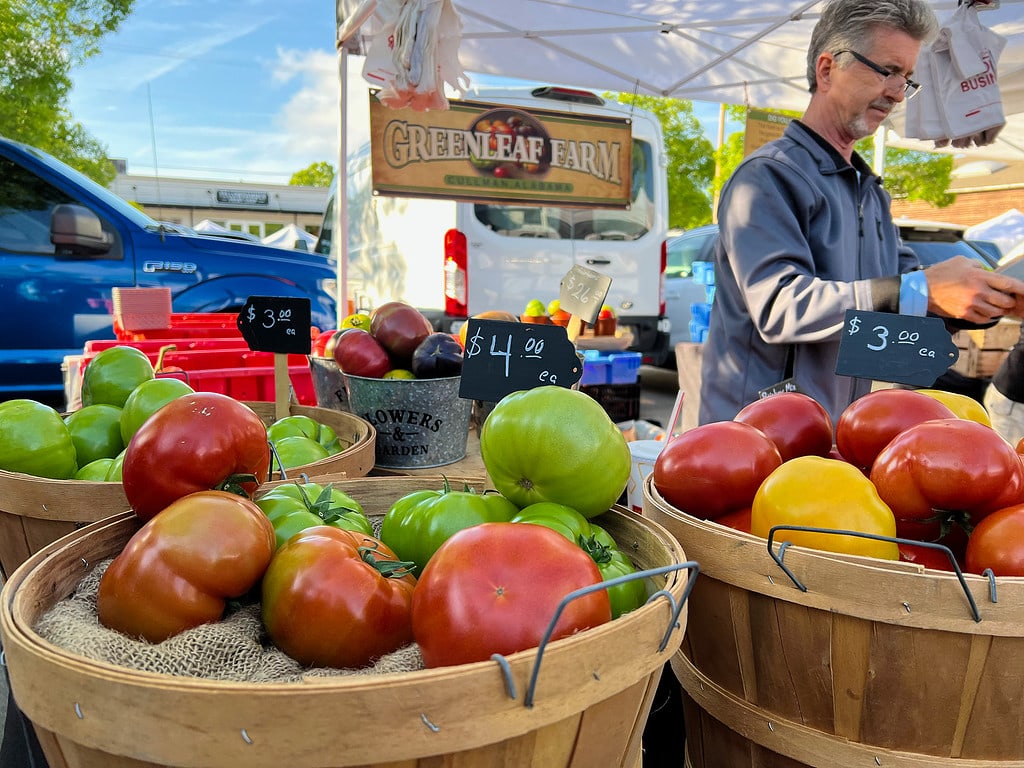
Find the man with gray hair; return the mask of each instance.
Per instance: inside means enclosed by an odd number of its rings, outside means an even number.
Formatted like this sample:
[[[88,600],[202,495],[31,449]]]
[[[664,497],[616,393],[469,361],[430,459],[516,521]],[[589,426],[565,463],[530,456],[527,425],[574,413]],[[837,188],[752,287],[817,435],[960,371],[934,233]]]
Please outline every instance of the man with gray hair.
[[[703,355],[700,423],[732,419],[743,406],[784,382],[820,401],[835,421],[848,404],[869,391],[872,382],[834,374],[846,311],[850,309],[918,315],[932,314],[980,325],[1007,314],[1024,314],[1024,284],[961,256],[922,270],[916,256],[901,244],[882,182],[854,150],[854,142],[873,134],[890,112],[920,89],[912,74],[921,45],[936,36],[938,24],[927,0],[828,0],[812,35],[807,62],[810,102],[801,119],[790,122],[782,138],[764,145],[740,164],[723,189],[719,205],[720,236],[715,251],[716,294]]]

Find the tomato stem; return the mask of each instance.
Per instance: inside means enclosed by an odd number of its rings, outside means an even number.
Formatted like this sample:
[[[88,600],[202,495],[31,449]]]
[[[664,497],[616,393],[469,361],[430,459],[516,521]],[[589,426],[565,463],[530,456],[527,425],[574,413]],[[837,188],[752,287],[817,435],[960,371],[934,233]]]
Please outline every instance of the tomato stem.
[[[382,559],[378,558],[379,550],[379,544],[374,544],[357,547],[363,561],[375,569],[385,578],[400,578],[413,573],[415,568],[415,563],[411,561],[401,561],[388,558]]]

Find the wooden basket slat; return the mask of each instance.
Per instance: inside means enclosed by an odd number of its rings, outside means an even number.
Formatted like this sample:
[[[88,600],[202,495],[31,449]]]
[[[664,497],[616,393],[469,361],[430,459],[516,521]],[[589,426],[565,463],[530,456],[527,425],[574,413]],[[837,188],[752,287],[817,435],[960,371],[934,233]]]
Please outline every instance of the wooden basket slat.
[[[36,728],[53,732],[61,750],[70,755],[69,741],[81,754],[121,755],[126,768],[144,766],[357,766],[387,768],[449,764],[473,768],[494,765],[587,765],[572,754],[592,740],[605,755],[621,754],[622,762],[600,762],[634,768],[639,751],[639,741],[661,669],[681,641],[686,608],[666,650],[656,650],[668,626],[669,603],[661,598],[616,621],[552,644],[546,651],[532,709],[522,704],[536,652],[530,650],[509,657],[519,699],[509,700],[497,665],[491,662],[403,674],[309,679],[306,683],[253,685],[151,675],[81,658],[50,645],[31,631],[33,620],[78,583],[88,564],[120,550],[138,523],[128,514],[91,525],[33,555],[3,589],[0,622],[15,697]],[[651,552],[654,562],[636,558],[641,568],[686,562],[679,545],[663,528],[616,507],[598,520],[620,542],[628,542],[639,553]],[[374,515],[412,486],[431,487],[429,478],[369,478],[340,481]],[[676,571],[659,580],[679,600],[685,586],[687,571]],[[343,729],[333,717],[281,718],[281,712],[345,712]],[[548,757],[567,748],[572,745],[564,762],[550,762]],[[499,755],[516,755],[514,762],[495,762]],[[132,712],[130,729],[125,727],[124,712]],[[360,489],[374,488],[372,503]],[[89,765],[90,756],[66,768]],[[241,737],[243,727],[254,745],[247,745]],[[380,489],[385,483],[394,487],[386,497]]]
[[[688,516],[663,501],[650,478],[645,486],[644,513],[670,530],[703,570],[688,604],[688,633],[672,663],[687,695],[688,752],[693,768],[784,768],[868,765],[876,752],[885,767],[1024,768],[1024,709],[1019,705],[1024,679],[1024,578],[997,578],[998,603],[989,601],[987,578],[964,576],[983,620],[974,621],[961,585],[952,573],[890,566],[889,562],[790,547],[784,561],[808,589],[802,593],[770,557],[764,540]]]

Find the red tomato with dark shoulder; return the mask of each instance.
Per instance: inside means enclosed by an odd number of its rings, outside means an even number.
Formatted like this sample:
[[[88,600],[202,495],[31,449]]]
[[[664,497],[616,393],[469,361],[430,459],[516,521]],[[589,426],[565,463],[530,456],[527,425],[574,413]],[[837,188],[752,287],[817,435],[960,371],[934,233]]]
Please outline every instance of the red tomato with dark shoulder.
[[[836,424],[835,433],[836,445],[843,458],[858,467],[869,469],[880,452],[896,435],[915,424],[934,419],[952,418],[956,415],[946,406],[934,398],[912,390],[894,389],[881,389],[869,393],[857,399],[844,410]]]
[[[699,518],[714,519],[728,512],[750,506],[757,491],[764,479],[783,463],[778,448],[765,434],[755,427],[735,420],[704,424],[672,438],[659,454],[653,470],[653,483],[660,494],[673,506]]]
[[[1024,502],[997,510],[988,515],[975,527],[968,540],[965,559],[967,571],[980,574],[988,568],[997,576],[1024,576]]]
[[[275,554],[262,580],[262,616],[269,636],[278,648],[304,665],[343,668],[359,668],[412,642],[411,605],[416,580],[411,574],[411,564],[401,563],[387,546],[370,535],[328,526],[315,526],[293,536]]]
[[[265,424],[248,406],[226,395],[209,392],[197,392],[176,398],[158,410],[135,433],[125,450],[122,471],[122,480],[127,500],[140,519],[147,521],[176,499],[194,492],[213,489],[228,490],[252,496],[259,484],[267,479],[270,462],[270,451]]]
[[[367,331],[361,328],[351,328],[341,331],[334,341],[333,356],[342,372],[357,376],[372,378],[380,378],[392,368],[392,362],[385,348]]]
[[[274,531],[270,522],[255,503],[243,497],[220,491],[200,491],[178,499],[139,529],[102,575],[97,596],[97,613],[102,624],[132,637],[142,637],[154,644],[188,629],[222,618],[227,599],[245,595],[262,577],[274,551]]]
[[[806,455],[828,456],[833,446],[833,426],[831,418],[825,408],[813,398],[800,392],[781,392],[749,403],[734,417],[734,421],[748,424],[759,429],[775,443],[783,461]]]
[[[417,309],[411,305],[400,301],[391,301],[380,305],[371,313],[369,331],[387,351],[394,361],[394,367],[410,369],[411,358],[418,345],[434,330],[429,320]]]
[[[439,548],[422,572],[413,596],[412,613],[413,632],[428,668],[488,660],[494,653],[506,655],[539,646],[562,598],[575,590],[603,582],[597,563],[583,549],[552,529],[532,523],[497,523],[480,524],[457,532]],[[598,590],[567,603],[550,638],[556,640],[611,620],[611,605],[607,590]]]

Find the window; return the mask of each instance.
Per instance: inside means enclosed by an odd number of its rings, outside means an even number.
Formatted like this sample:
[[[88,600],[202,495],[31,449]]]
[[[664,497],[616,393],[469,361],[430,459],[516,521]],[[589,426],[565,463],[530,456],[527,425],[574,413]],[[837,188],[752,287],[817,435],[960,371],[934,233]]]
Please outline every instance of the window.
[[[8,158],[0,157],[0,250],[43,255],[53,255],[56,251],[50,240],[50,219],[53,208],[58,204],[78,202],[71,197],[43,181]]]

